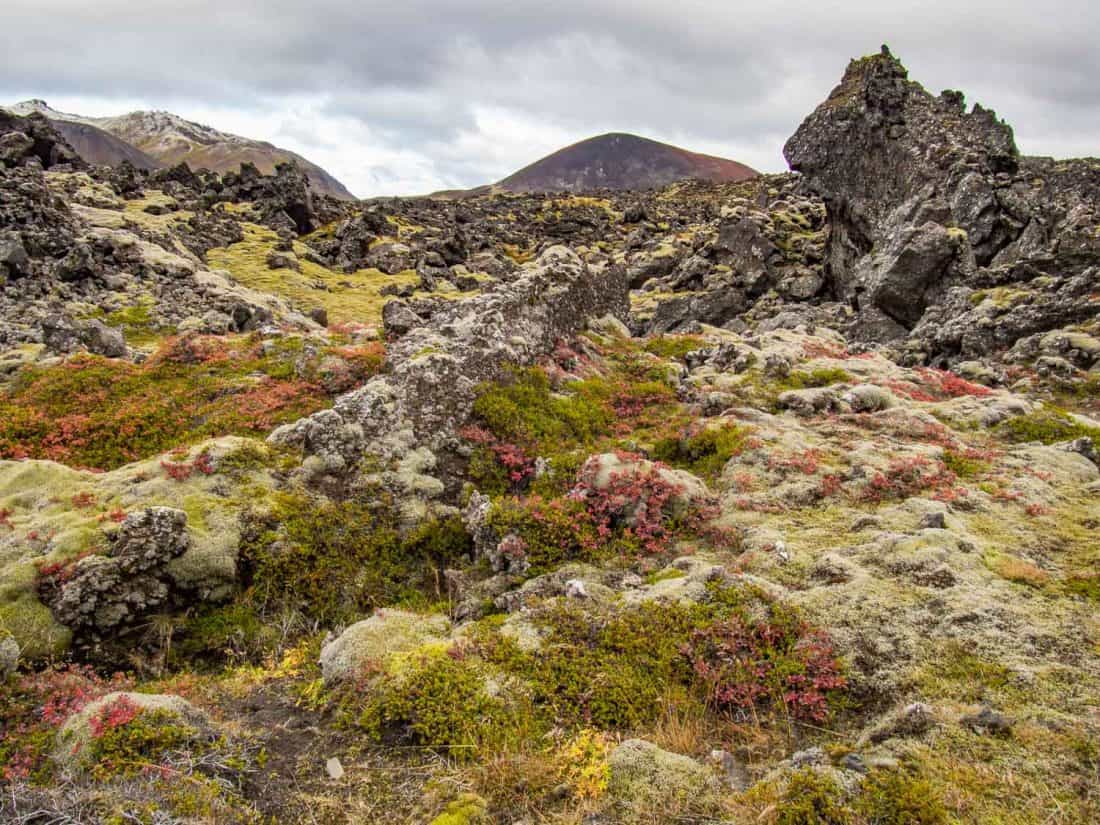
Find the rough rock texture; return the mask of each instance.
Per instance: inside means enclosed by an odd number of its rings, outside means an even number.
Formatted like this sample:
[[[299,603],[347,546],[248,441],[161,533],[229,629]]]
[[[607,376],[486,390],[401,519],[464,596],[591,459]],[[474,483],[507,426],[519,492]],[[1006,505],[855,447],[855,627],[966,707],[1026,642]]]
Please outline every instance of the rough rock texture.
[[[908,79],[906,69],[884,47],[883,53],[851,62],[841,83],[793,135],[783,150],[793,169],[803,174],[808,187],[825,200],[829,221],[825,266],[829,289],[860,312],[852,333],[863,340],[889,340],[910,336],[915,358],[932,361],[982,355],[1006,349],[1018,338],[1081,321],[1096,315],[1096,307],[1083,299],[1100,283],[1100,239],[1097,235],[1100,164],[1094,160],[1064,161],[1019,157],[1010,127],[977,104],[967,113],[961,92],[948,91],[936,98]],[[1030,294],[1024,306],[1000,313],[974,299],[974,290],[1017,285]]]
[[[45,117],[36,113],[22,118],[0,108],[0,166],[11,167],[33,165],[46,168],[64,164],[73,168],[83,168],[85,164],[73,148]]]
[[[18,643],[14,637],[10,635],[5,635],[0,640],[0,681],[4,681],[17,671],[20,655],[20,648]]]
[[[388,656],[409,651],[429,642],[442,640],[447,634],[450,624],[445,617],[438,615],[421,615],[405,611],[387,609],[349,627],[336,638],[326,643],[321,650],[320,663],[325,683],[330,684],[358,677],[372,663],[379,664]]]
[[[553,246],[515,280],[468,301],[443,305],[426,324],[412,330],[389,348],[388,357],[392,370],[338,399],[333,409],[282,427],[270,437],[275,442],[302,446],[335,472],[356,465],[365,452],[398,462],[412,458],[418,468],[406,463],[407,475],[421,469],[431,473],[438,455],[412,456],[413,447],[439,454],[455,446],[456,432],[467,421],[478,384],[501,377],[509,365],[526,364],[583,328],[587,320],[609,314],[626,315],[626,287],[624,273],[619,268],[589,269],[571,249]]]
[[[186,530],[187,516],[183,511],[157,506],[129,515],[110,540],[111,546],[107,555],[91,555],[77,562],[70,574],[61,581],[49,602],[58,621],[71,629],[80,637],[99,638],[133,622],[138,618],[166,605],[173,595],[174,583],[168,568],[169,563],[186,552],[190,546],[190,538]]]
[[[241,233],[238,225],[204,212],[194,217],[181,234],[187,245],[140,222],[132,220],[110,188],[82,173],[44,171],[37,165],[0,170],[0,346],[26,342],[46,342],[54,352],[69,352],[81,347],[113,357],[126,354],[114,335],[87,316],[144,306],[151,323],[169,330],[214,311],[227,315],[235,332],[254,329],[277,318],[298,326],[313,326],[279,299],[232,284],[224,275],[210,271],[197,255],[214,244],[231,242]],[[293,198],[275,194],[262,202],[285,223],[292,222],[284,210]],[[154,206],[164,195],[148,198]]]

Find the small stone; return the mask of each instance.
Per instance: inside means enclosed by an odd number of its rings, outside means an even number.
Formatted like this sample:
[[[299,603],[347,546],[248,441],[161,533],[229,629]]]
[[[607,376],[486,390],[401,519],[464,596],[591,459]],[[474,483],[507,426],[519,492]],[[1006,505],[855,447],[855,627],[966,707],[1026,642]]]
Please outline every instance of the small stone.
[[[573,579],[566,582],[565,590],[565,594],[568,598],[581,599],[587,599],[589,595],[586,588],[584,581],[577,579]]]
[[[867,773],[867,766],[862,756],[856,753],[848,753],[843,759],[841,764],[845,769],[860,773]]]
[[[941,512],[930,512],[925,514],[922,518],[920,524],[921,529],[946,529],[946,520],[945,513]]]
[[[18,643],[14,637],[7,636],[0,641],[0,681],[6,680],[10,676],[16,672],[20,655],[20,648]]]
[[[339,780],[344,777],[345,771],[339,758],[335,757],[331,757],[326,761],[325,768],[327,775],[334,780]]]
[[[966,716],[961,719],[960,723],[970,728],[973,732],[996,736],[1007,736],[1011,731],[1013,723],[1009,718],[989,707],[983,707],[978,713]]]

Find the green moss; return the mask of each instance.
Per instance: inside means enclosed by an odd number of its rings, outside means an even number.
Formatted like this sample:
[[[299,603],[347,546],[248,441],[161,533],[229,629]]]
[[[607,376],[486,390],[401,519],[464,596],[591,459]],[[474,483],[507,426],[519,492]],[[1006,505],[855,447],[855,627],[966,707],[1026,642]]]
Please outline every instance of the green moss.
[[[812,768],[804,768],[792,773],[775,808],[775,822],[779,825],[944,825],[949,822],[941,790],[925,777],[907,770],[873,770],[865,776],[853,794],[846,791],[832,775]]]
[[[0,631],[15,638],[21,649],[21,658],[30,661],[40,661],[61,655],[69,648],[72,632],[55,621],[50,610],[38,601],[33,594],[29,592],[0,605]]]
[[[1100,603],[1100,574],[1083,574],[1071,576],[1064,581],[1063,588],[1067,593],[1084,598],[1095,603]]]
[[[684,335],[662,335],[647,339],[644,351],[662,358],[681,360],[690,352],[703,348],[706,343],[704,339],[698,336]]]
[[[977,702],[1007,690],[1011,683],[1011,672],[1001,664],[983,658],[970,651],[961,643],[952,641],[942,646],[918,673],[917,682],[925,696],[931,699],[949,698],[953,700],[965,702]]]
[[[975,479],[985,474],[989,470],[990,462],[983,460],[969,457],[964,453],[950,449],[946,449],[942,460],[945,467],[961,479]]]
[[[802,768],[790,776],[782,797],[775,811],[775,825],[849,825],[851,821],[851,811],[845,803],[843,790],[834,778],[810,768]]]
[[[941,789],[922,776],[903,770],[873,770],[861,783],[861,793],[855,804],[855,811],[864,821],[872,823],[895,823],[909,825],[945,825],[949,821]]]
[[[1040,410],[1029,414],[1011,418],[996,426],[994,430],[999,436],[1013,443],[1036,442],[1050,444],[1082,438],[1090,438],[1095,446],[1100,448],[1100,428],[1087,426],[1077,421],[1064,411],[1050,406],[1045,406]]]
[[[226,248],[211,249],[207,254],[207,261],[211,268],[228,270],[235,280],[247,287],[286,298],[297,307],[304,310],[321,307],[327,311],[330,322],[357,322],[367,324],[380,324],[382,306],[391,298],[381,294],[382,288],[388,285],[415,285],[419,278],[412,270],[389,276],[374,268],[350,273],[336,272],[307,259],[305,244],[294,244],[301,271],[284,269],[272,270],[267,266],[267,257],[277,242],[277,236],[271,229],[245,222],[243,240]]]
[[[840,368],[819,368],[809,371],[795,371],[778,383],[785,389],[799,389],[828,387],[834,384],[851,382],[853,378],[849,373]]]
[[[475,794],[466,793],[448,804],[444,811],[432,820],[430,825],[481,825],[490,821],[485,800]]]
[[[677,437],[663,439],[654,446],[653,455],[656,459],[688,470],[697,475],[709,478],[717,477],[730,459],[743,451],[750,429],[734,424],[726,424],[720,427],[694,428]]]
[[[646,583],[650,585],[656,584],[662,581],[673,580],[683,578],[687,575],[684,571],[671,567],[665,569],[653,572],[646,576]]]

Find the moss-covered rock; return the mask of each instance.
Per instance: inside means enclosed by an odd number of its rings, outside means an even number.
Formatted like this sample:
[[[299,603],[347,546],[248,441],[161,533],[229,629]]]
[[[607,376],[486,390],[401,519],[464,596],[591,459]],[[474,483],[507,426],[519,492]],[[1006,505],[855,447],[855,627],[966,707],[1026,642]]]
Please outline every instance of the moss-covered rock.
[[[354,624],[322,648],[320,659],[323,677],[326,683],[333,684],[355,678],[367,672],[369,668],[382,666],[388,657],[411,651],[427,643],[442,641],[448,631],[449,623],[445,616],[437,615],[423,615],[400,610],[384,609],[365,620]]]
[[[612,751],[609,757],[610,774],[608,790],[625,822],[653,821],[653,817],[686,809],[701,796],[713,788],[714,780],[710,770],[688,757],[666,751],[649,742],[637,738],[623,742]]]
[[[89,704],[68,719],[57,733],[54,759],[64,770],[80,771],[91,767],[96,755],[97,744],[109,731],[131,724],[139,718],[143,724],[175,728],[170,734],[173,746],[209,738],[215,728],[207,715],[180,696],[167,694],[146,694],[127,692],[112,692]]]

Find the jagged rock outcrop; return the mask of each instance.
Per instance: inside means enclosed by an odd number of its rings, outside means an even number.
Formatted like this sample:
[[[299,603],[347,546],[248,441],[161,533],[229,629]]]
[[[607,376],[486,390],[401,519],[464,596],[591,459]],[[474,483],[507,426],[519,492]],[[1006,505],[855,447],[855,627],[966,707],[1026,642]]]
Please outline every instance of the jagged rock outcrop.
[[[854,337],[879,341],[908,338],[913,360],[941,361],[986,354],[1008,348],[1016,338],[1081,321],[1097,313],[1082,299],[1100,280],[1100,239],[1096,234],[1100,163],[1094,160],[1062,161],[1020,157],[1010,127],[978,104],[967,113],[962,93],[948,90],[936,98],[908,78],[905,68],[884,46],[882,53],[851,62],[840,84],[791,137],[784,150],[792,169],[802,173],[809,188],[825,200],[829,221],[826,255],[827,287],[858,311]],[[1023,312],[975,312],[974,289],[1019,285],[1031,295]]]
[[[626,317],[626,277],[622,268],[591,269],[569,248],[553,246],[515,280],[470,300],[441,306],[424,325],[411,330],[390,347],[388,358],[392,370],[337,400],[334,408],[278,429],[271,437],[274,442],[298,445],[324,462],[326,469],[339,472],[356,465],[365,452],[404,463],[402,472],[415,475],[410,459],[422,470],[436,472],[436,456],[419,454],[419,450],[446,451],[455,446],[456,432],[468,419],[478,384],[499,378],[509,365],[526,364],[583,328],[587,320],[609,314]]]
[[[47,169],[62,164],[75,168],[82,168],[86,165],[73,148],[45,117],[39,114],[32,114],[26,117],[20,117],[0,108],[0,167],[14,167],[34,165]]]
[[[818,303],[825,295],[822,269],[825,214],[823,202],[805,191],[799,178],[792,175],[764,176],[730,189],[715,205],[716,214],[696,231],[690,243],[657,234],[627,240],[633,285],[652,296],[655,308],[637,313],[635,326],[638,332],[685,332],[697,329],[700,323],[718,326],[743,323],[739,318],[750,311],[761,318],[771,317],[782,303]]]

